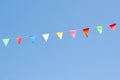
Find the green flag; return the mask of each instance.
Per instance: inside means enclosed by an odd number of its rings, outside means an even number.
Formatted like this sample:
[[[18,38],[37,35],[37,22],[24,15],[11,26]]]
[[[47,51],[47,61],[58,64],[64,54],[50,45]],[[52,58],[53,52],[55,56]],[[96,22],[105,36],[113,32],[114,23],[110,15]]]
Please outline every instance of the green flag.
[[[100,34],[102,34],[103,28],[103,26],[97,26],[97,29]]]
[[[2,39],[5,46],[6,48],[8,44],[10,39],[8,38],[6,39]]]

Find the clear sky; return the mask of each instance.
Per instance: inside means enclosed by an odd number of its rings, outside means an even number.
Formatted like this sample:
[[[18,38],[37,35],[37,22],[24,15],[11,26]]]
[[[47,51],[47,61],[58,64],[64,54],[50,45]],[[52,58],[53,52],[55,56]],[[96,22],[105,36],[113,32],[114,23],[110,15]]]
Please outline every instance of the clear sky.
[[[120,38],[119,39],[120,30],[120,10],[119,12],[120,5],[120,0],[0,0],[0,39],[7,38],[11,38],[9,45],[6,48],[1,40],[0,43],[0,80],[120,80],[120,42],[119,44]],[[55,33],[58,31],[68,31],[72,29],[80,29],[86,27],[91,27],[88,39],[86,38],[81,30],[79,30],[75,39],[71,37],[69,32],[65,32],[62,40],[59,40]],[[29,38],[24,38],[21,45],[18,45],[15,38],[21,36],[25,36],[29,36],[33,35],[37,36],[35,44],[32,44]],[[44,40],[40,35],[44,33],[52,33],[47,43]],[[117,23],[117,28],[116,32],[112,32],[108,25],[112,23]],[[96,30],[96,26],[100,26],[98,25],[104,26],[103,33],[101,36]]]

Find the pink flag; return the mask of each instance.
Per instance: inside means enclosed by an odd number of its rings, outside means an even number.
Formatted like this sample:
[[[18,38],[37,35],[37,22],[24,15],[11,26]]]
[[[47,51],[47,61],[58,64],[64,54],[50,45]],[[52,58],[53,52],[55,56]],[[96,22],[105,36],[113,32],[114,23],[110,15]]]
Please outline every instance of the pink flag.
[[[111,24],[109,25],[113,32],[114,31],[116,30],[116,24]]]
[[[70,32],[72,37],[75,38],[76,36],[77,30],[71,30]]]

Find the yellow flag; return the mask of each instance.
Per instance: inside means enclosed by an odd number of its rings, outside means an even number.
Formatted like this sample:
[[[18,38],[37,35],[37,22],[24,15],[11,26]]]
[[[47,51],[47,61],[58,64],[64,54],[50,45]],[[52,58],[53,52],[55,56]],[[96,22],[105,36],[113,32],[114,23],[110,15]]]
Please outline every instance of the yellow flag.
[[[63,32],[57,32],[57,35],[60,40],[62,40],[63,34]]]

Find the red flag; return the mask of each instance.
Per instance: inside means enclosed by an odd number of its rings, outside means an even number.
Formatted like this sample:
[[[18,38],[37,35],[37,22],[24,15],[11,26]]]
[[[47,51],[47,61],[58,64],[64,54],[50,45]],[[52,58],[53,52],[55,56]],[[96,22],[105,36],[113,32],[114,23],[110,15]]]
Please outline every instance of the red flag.
[[[16,39],[19,45],[20,43],[21,45],[22,39],[22,37],[20,37],[16,38]]]
[[[83,31],[86,36],[87,38],[89,34],[89,28],[84,28]]]
[[[109,25],[113,32],[114,31],[116,30],[116,24],[114,23],[115,24],[111,24]]]

